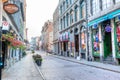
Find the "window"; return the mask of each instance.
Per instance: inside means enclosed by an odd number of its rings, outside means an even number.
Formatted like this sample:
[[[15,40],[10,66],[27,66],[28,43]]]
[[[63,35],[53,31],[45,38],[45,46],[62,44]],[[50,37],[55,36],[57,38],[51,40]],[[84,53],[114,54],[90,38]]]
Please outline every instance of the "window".
[[[115,4],[116,3],[120,2],[120,0],[115,0]]]
[[[70,4],[72,4],[72,0],[70,0]]]
[[[62,4],[60,7],[60,12],[62,15]]]
[[[75,9],[75,21],[77,21],[78,15],[77,17],[78,13],[78,6],[76,4]]]
[[[62,18],[61,20],[61,31],[62,29]]]
[[[71,10],[70,13],[70,24],[74,23],[73,22],[73,10]]]
[[[66,18],[67,28],[69,25],[69,14],[67,13]]]
[[[102,0],[102,10],[103,10],[111,6],[112,4],[112,0]]]
[[[65,15],[63,18],[63,23],[65,29]]]
[[[84,1],[81,1],[80,4],[80,18],[86,17],[85,16],[85,6]]]
[[[92,8],[91,6],[92,10],[92,14],[95,14],[99,12],[100,10],[99,0],[92,0]]]
[[[65,11],[65,2],[63,2],[63,11]]]
[[[68,0],[66,0],[66,8],[68,8],[69,7]]]

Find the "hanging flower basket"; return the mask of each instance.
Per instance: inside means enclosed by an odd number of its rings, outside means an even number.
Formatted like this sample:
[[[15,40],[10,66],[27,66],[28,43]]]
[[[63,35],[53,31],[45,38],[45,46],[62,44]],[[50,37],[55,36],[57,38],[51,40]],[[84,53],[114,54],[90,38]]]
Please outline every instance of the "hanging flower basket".
[[[18,48],[25,49],[25,46],[22,41],[16,40],[12,35],[8,33],[9,34],[2,34],[2,41],[6,41],[10,44],[7,45],[10,45],[14,48]]]

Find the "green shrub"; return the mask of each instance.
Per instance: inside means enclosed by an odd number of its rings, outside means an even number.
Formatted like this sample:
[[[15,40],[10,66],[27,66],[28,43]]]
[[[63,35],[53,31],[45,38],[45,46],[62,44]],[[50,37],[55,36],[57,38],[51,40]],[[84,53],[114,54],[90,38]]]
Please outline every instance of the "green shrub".
[[[23,57],[27,55],[25,51],[23,51]]]

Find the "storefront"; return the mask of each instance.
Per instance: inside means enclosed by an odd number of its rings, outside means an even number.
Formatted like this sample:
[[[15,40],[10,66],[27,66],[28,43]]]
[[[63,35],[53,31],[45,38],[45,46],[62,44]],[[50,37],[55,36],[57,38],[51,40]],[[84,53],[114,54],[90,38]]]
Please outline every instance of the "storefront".
[[[86,57],[86,31],[85,26],[81,26],[80,31],[80,52],[81,58],[85,59]]]
[[[70,50],[67,50],[71,48],[70,47],[69,43],[70,45],[69,40],[69,34],[70,33],[66,32],[60,35],[60,42],[61,54],[63,56],[69,56]]]
[[[80,56],[79,53],[80,49],[79,51],[79,32],[78,28],[75,28],[74,31],[74,35],[75,47],[75,53],[74,57],[76,58]]]
[[[115,30],[115,36],[116,34],[115,38],[116,40],[115,41],[116,47],[115,45],[116,49],[116,58],[120,59],[120,15],[116,17],[115,18],[115,27],[116,25]]]
[[[103,16],[92,21],[88,23],[88,27],[90,27],[91,35],[92,47],[91,47],[92,52],[91,52],[93,57],[95,58],[96,57],[100,58],[102,60],[109,60],[106,58],[111,58],[111,62],[112,61],[116,62],[118,57],[119,59],[120,57],[120,43],[119,45],[120,41],[120,21],[119,23],[120,17],[120,10],[116,10],[116,11],[110,13]]]

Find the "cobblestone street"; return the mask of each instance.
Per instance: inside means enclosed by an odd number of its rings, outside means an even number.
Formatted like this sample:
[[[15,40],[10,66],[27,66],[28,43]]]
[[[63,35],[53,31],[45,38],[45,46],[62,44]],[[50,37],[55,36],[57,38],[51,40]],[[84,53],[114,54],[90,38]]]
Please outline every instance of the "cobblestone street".
[[[43,53],[45,52],[42,53],[43,57],[43,63],[41,67],[39,67],[43,74],[46,80],[120,80],[120,76],[119,76],[120,74],[118,73],[106,70],[97,68],[84,65],[68,61],[56,58],[51,55],[47,55]]]
[[[3,73],[2,80],[42,80],[42,79],[34,64],[32,59],[32,55],[30,54],[29,54],[20,61],[16,63],[9,69]]]

